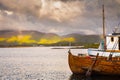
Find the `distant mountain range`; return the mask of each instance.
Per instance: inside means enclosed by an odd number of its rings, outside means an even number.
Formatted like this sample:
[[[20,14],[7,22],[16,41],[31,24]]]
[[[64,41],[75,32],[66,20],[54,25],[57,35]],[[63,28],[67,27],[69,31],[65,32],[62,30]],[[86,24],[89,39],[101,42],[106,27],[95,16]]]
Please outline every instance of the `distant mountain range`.
[[[68,45],[69,41],[70,43],[71,41],[72,45],[79,45],[92,44],[99,43],[101,39],[100,36],[101,35],[83,35],[75,33],[61,36],[54,33],[45,33],[32,30],[26,31],[27,30],[22,31],[6,30],[1,30],[0,33],[0,46],[9,46],[13,45],[11,46],[18,45],[24,45],[24,46],[29,44],[30,45],[34,45],[32,44],[37,45],[58,45],[62,44],[64,45]]]

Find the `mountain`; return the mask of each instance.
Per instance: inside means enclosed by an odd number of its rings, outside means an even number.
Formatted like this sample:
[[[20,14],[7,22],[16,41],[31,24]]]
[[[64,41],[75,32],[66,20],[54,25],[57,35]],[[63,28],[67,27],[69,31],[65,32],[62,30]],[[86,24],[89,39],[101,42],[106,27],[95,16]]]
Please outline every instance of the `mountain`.
[[[100,35],[82,35],[84,34],[80,35],[82,34],[72,33],[73,34],[69,34],[62,37],[74,37],[76,40],[76,42],[87,43],[99,43],[101,40]]]
[[[68,43],[72,43],[72,45],[81,45],[92,44],[99,43],[101,39],[99,35],[83,35],[75,33],[62,36],[58,35],[54,33],[47,33],[31,30],[27,31],[27,30],[22,31],[6,30],[1,30],[0,33],[0,46],[12,46],[10,45],[14,46],[25,45],[23,46],[30,45],[28,46],[33,45],[50,45],[48,46],[53,45],[61,45],[61,44],[65,46],[66,45],[68,45]]]
[[[33,37],[31,38],[37,40],[43,37],[48,37],[59,36],[57,34],[51,33],[45,33],[37,31],[31,30],[27,31],[29,30],[20,31],[10,30],[1,30],[0,33],[0,37],[7,38],[9,38],[13,36],[24,35],[29,35]]]

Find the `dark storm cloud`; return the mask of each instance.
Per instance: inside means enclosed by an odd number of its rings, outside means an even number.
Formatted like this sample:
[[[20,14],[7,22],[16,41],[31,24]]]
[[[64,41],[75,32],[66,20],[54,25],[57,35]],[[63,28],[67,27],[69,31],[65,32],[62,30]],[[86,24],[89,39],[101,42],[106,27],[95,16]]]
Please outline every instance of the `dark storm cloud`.
[[[8,6],[7,8],[4,4],[0,3],[0,9],[3,10],[8,10]]]
[[[41,6],[41,2],[37,0],[21,0],[23,1],[19,0],[0,0],[0,9],[10,10],[16,12],[26,14],[31,14],[35,16],[36,15],[38,15],[38,12],[37,12]]]

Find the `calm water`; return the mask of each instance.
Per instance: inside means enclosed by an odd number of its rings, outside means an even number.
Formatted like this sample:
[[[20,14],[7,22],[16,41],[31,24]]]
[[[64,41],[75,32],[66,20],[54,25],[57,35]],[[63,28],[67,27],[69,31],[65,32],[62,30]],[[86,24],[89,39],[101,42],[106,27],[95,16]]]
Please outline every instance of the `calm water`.
[[[29,47],[27,48],[0,48],[0,80],[120,80],[120,78],[118,77],[111,77],[111,78],[103,76],[101,77],[99,76],[95,77],[85,78],[85,76],[79,75],[73,75],[70,70],[68,64],[68,59],[67,61],[68,52],[67,54],[68,49],[50,49],[53,47]],[[88,50],[73,49],[72,52],[77,54],[77,53],[81,52],[85,52]]]

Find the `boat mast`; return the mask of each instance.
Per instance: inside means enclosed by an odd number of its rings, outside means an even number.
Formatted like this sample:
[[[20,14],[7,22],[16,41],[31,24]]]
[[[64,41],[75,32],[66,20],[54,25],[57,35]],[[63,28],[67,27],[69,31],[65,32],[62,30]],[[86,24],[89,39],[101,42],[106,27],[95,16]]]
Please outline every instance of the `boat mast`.
[[[102,5],[103,11],[103,32],[104,44],[104,50],[106,50],[106,41],[105,28],[105,18],[104,9],[104,5]]]

